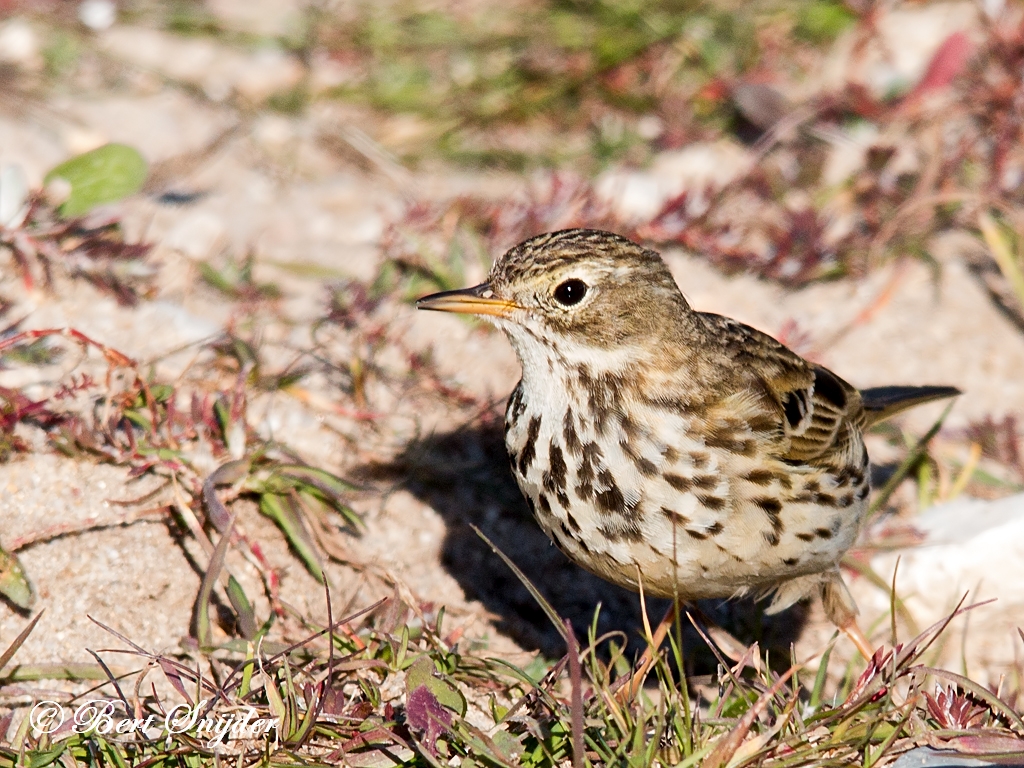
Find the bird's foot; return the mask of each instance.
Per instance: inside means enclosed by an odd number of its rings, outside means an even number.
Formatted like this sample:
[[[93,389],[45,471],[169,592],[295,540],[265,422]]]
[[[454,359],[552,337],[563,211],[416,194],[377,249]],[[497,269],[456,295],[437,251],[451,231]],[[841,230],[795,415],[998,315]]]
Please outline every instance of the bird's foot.
[[[656,661],[658,650],[663,642],[677,615],[676,604],[673,603],[653,633],[650,633],[648,625],[648,644],[639,661],[634,671],[615,693],[615,699],[620,704],[625,704],[634,699],[642,687],[646,678]]]

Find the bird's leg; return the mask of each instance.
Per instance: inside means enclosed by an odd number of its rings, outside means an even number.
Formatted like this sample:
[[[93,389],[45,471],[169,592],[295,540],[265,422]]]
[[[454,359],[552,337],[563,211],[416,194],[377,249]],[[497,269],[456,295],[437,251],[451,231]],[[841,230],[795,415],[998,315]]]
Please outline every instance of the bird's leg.
[[[870,660],[874,655],[875,651],[866,635],[863,632],[855,620],[851,620],[849,624],[840,628],[849,638],[854,644],[865,660]]]
[[[646,610],[644,610],[645,627],[648,635],[648,644],[642,655],[636,668],[625,684],[620,687],[616,693],[616,699],[621,705],[633,699],[638,693],[655,662],[660,647],[677,616],[677,605],[674,600],[654,632],[650,633],[649,625],[646,620]]]
[[[860,628],[856,621],[857,609],[852,597],[838,569],[828,574],[822,584],[821,591],[823,606],[827,617],[842,631],[848,636],[866,660],[870,660],[875,652],[872,645],[867,637]]]

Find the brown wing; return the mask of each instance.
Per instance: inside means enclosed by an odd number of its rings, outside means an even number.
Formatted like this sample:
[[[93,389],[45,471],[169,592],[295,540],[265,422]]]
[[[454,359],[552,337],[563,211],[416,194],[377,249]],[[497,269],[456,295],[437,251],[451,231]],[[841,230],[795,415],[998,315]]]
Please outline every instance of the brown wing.
[[[700,313],[707,327],[718,341],[723,354],[730,359],[737,388],[744,386],[759,393],[764,416],[777,421],[779,427],[776,456],[789,462],[828,463],[847,457],[856,460],[854,453],[860,453],[860,433],[865,424],[864,410],[858,390],[825,368],[808,362],[771,337],[730,318]]]
[[[811,394],[810,421],[799,434],[791,433],[789,450],[783,458],[790,460],[801,460],[813,463],[820,459],[833,460],[838,457],[856,460],[861,450],[860,434],[865,425],[863,409],[860,396],[856,389],[827,369],[814,364],[811,368],[814,378]],[[784,400],[796,395],[791,391],[782,394]],[[802,396],[806,397],[807,390],[802,390]]]

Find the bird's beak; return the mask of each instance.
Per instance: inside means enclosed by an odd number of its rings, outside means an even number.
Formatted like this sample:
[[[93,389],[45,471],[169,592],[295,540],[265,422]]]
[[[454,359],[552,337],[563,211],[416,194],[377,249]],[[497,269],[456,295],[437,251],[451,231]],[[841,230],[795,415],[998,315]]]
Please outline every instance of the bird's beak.
[[[494,297],[488,282],[474,287],[437,293],[422,298],[417,301],[417,308],[421,309],[479,315],[488,315],[507,319],[518,305],[510,301]]]

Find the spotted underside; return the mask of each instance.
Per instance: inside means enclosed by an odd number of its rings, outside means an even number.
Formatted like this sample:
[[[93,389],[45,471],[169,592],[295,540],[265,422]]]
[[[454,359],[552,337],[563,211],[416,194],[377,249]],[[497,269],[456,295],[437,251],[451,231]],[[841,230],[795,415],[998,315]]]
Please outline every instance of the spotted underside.
[[[506,443],[514,473],[541,526],[564,553],[586,569],[617,584],[658,596],[694,599],[776,591],[775,610],[782,609],[821,584],[856,537],[868,498],[867,457],[857,425],[844,418],[857,392],[825,369],[783,370],[797,384],[778,394],[768,382],[740,378],[698,398],[651,376],[641,376],[635,365],[599,371],[593,362],[570,359],[538,337],[536,341],[549,352],[524,366],[524,378],[510,396],[506,412]],[[757,332],[721,317],[703,316],[721,336]]]

